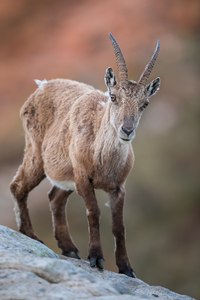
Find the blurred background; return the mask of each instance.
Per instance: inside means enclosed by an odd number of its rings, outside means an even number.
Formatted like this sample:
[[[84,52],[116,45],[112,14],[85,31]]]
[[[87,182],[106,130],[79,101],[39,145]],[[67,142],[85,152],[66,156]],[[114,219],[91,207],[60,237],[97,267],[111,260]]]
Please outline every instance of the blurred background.
[[[161,40],[161,52],[151,78],[161,76],[161,88],[144,114],[137,132],[137,136],[133,143],[136,159],[135,166],[128,179],[126,203],[124,215],[127,231],[127,246],[130,258],[138,277],[150,284],[162,285],[175,291],[200,298],[200,211],[199,132],[200,118],[199,87],[200,0],[167,0],[163,1],[155,0],[108,0],[97,1],[87,0],[83,1],[61,0],[1,0],[0,5],[0,179],[0,223],[16,230],[12,199],[9,190],[9,184],[23,158],[24,137],[19,114],[20,107],[36,87],[33,79],[71,78],[91,84],[100,89],[105,90],[103,77],[106,68],[111,65],[116,70],[114,55],[108,36],[110,31],[115,35],[123,50],[129,69],[129,78],[137,80],[154,49],[157,39]],[[47,192],[51,186],[46,180],[30,194],[29,205],[33,223],[36,233],[49,247],[59,252],[52,234],[51,218],[48,205]],[[73,195],[69,204],[68,214],[71,232],[83,258],[87,258],[87,245],[88,241],[86,216],[82,199]],[[97,191],[101,213],[101,225],[102,241],[106,263],[106,268],[116,271],[113,250],[114,245],[111,229],[110,211],[105,205],[107,199],[106,194]]]

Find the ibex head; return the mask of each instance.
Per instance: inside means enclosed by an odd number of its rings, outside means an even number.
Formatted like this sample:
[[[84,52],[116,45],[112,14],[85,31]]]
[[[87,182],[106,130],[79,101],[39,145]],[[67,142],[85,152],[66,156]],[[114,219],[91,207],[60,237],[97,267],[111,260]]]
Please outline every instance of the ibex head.
[[[112,34],[110,33],[109,37],[110,37],[114,50],[118,71],[118,83],[112,69],[107,67],[105,75],[105,82],[108,89],[109,95],[111,101],[110,114],[110,119],[111,123],[116,130],[119,136],[120,140],[125,141],[131,141],[135,136],[135,131],[139,123],[142,113],[145,108],[149,103],[149,98],[155,94],[159,89],[160,83],[160,79],[159,77],[155,79],[149,84],[147,82],[156,61],[160,48],[159,40],[157,43],[156,48],[150,60],[146,66],[138,82],[133,81],[128,79],[128,71],[125,60],[118,44]]]

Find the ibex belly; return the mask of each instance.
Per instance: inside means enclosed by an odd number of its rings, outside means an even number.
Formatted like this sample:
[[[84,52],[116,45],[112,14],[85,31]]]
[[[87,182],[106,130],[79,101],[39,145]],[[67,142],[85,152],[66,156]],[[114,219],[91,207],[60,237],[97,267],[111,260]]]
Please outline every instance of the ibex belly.
[[[52,185],[57,187],[63,190],[70,191],[74,191],[75,189],[75,182],[70,180],[62,181],[55,180],[51,178],[48,175],[47,177]]]

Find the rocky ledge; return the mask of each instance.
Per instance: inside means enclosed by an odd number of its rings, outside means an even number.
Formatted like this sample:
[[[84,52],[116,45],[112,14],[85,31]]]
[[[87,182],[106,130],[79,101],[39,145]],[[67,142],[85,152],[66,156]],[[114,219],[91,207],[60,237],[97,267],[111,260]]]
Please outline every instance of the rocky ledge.
[[[44,245],[6,227],[0,225],[0,300],[28,300],[38,299],[49,300],[93,299],[104,300],[148,300],[152,299],[169,300],[192,300],[189,296],[180,295],[162,287],[151,286],[138,279],[133,279],[126,276],[107,271],[100,272],[96,269],[91,269],[87,261],[61,257]]]

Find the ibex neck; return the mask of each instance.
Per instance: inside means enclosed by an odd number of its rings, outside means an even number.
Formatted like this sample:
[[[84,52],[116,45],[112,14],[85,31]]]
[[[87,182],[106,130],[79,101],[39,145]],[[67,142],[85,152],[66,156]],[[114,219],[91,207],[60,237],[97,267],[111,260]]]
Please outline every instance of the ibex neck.
[[[94,161],[98,161],[99,164],[103,165],[108,162],[109,162],[109,164],[116,167],[125,162],[130,152],[132,147],[130,143],[123,143],[119,140],[118,133],[117,133],[115,128],[114,128],[110,119],[110,103],[107,103],[106,106],[104,114],[102,118],[100,126],[96,136],[95,142],[94,157]]]

